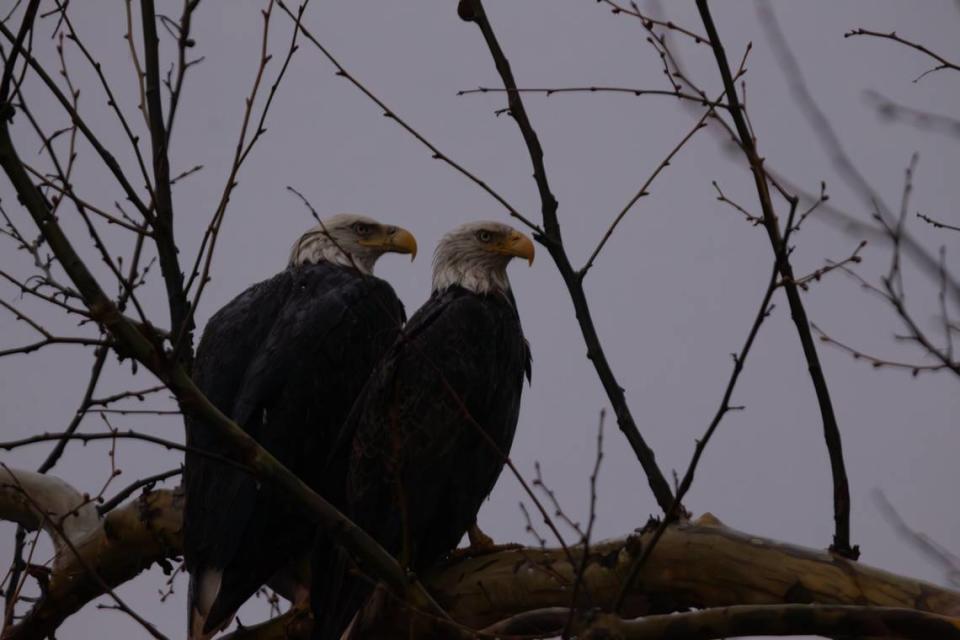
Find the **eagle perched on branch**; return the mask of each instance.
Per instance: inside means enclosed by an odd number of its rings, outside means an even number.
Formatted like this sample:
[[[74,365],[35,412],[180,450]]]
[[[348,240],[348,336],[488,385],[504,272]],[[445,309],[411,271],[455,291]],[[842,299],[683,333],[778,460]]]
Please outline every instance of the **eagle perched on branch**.
[[[403,306],[388,283],[372,275],[376,261],[387,251],[416,255],[417,244],[411,232],[363,216],[343,214],[329,218],[303,235],[294,245],[286,270],[244,291],[210,318],[198,348],[193,377],[201,390],[222,411],[315,490],[325,493],[317,462],[334,443],[356,397],[373,368],[400,333],[405,318]],[[209,637],[229,623],[237,609],[267,581],[282,581],[285,572],[312,543],[314,527],[292,509],[273,487],[261,484],[241,470],[202,456],[202,451],[221,452],[224,447],[215,433],[196,420],[188,420],[185,477],[184,555],[191,577],[189,594],[190,634],[193,639]],[[271,583],[292,600],[305,601],[307,593],[291,593],[287,585]]]
[[[341,488],[329,497],[344,506],[344,512],[406,566],[418,572],[454,549],[475,519],[483,500],[491,492],[509,453],[517,423],[524,376],[531,377],[531,358],[505,268],[514,256],[533,261],[535,247],[529,238],[508,226],[493,221],[465,224],[444,236],[434,255],[432,295],[411,319],[365,385],[341,433],[340,445],[333,451],[325,472],[332,478],[325,486]],[[334,544],[320,533],[315,550],[311,602],[315,618],[314,639],[321,640],[339,639],[373,588],[370,579]]]

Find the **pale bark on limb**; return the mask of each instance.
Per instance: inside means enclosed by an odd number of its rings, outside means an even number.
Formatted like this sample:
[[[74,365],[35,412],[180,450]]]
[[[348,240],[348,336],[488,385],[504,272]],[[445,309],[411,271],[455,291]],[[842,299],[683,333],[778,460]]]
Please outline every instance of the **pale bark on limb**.
[[[821,551],[794,546],[734,531],[707,514],[695,522],[681,522],[668,528],[642,570],[622,612],[627,619],[695,608],[791,604],[860,605],[903,608],[949,616],[960,616],[960,593],[880,570]],[[153,490],[106,514],[97,528],[72,541],[83,557],[81,561],[67,553],[51,575],[46,595],[21,622],[8,630],[4,640],[42,637],[103,591],[83,567],[90,566],[110,587],[122,584],[155,563],[181,554],[182,498],[177,491]],[[443,563],[422,577],[430,591],[458,623],[481,630],[517,614],[553,607],[569,607],[571,588],[580,565],[577,546],[573,548],[574,565],[560,549],[516,549]],[[582,608],[608,608],[617,594],[634,557],[650,542],[654,526],[640,532],[591,546],[577,605]],[[236,634],[235,638],[307,637],[309,616],[299,612]],[[384,625],[402,629],[405,612],[396,611]],[[448,622],[429,626],[449,629]]]
[[[41,599],[23,619],[5,631],[2,640],[20,640],[46,637],[58,628],[64,620],[104,592],[98,577],[110,587],[116,587],[132,579],[156,562],[164,562],[181,552],[182,494],[167,490],[148,492],[99,518],[94,507],[89,505],[97,522],[93,530],[63,529],[76,551],[64,545],[57,558]],[[18,479],[24,473],[17,470]],[[55,541],[58,534],[52,533]]]
[[[71,541],[81,539],[100,525],[100,518],[89,497],[82,494],[60,478],[31,471],[10,468],[0,463],[0,520],[16,522],[31,532],[41,529],[51,537],[56,553],[56,567],[63,561],[66,546],[57,530],[58,526]]]

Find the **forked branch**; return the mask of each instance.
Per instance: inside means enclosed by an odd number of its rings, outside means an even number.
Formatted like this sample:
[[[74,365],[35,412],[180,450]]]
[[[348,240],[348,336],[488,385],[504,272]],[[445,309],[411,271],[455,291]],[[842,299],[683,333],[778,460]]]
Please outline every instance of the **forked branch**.
[[[722,79],[731,116],[734,122],[740,146],[748,162],[753,175],[762,211],[763,223],[776,258],[778,268],[818,402],[833,477],[835,533],[831,549],[844,557],[855,558],[859,555],[858,547],[850,545],[850,504],[849,489],[843,457],[840,433],[828,388],[790,261],[788,248],[781,232],[769,189],[769,181],[741,106],[724,48],[720,39],[706,0],[697,0],[697,6],[707,32]]]

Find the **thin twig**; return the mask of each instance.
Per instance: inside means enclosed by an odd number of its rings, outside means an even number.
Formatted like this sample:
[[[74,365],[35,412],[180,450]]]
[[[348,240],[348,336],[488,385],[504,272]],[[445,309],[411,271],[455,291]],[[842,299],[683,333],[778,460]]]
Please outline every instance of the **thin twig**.
[[[613,607],[613,612],[620,612],[640,571],[670,524],[679,516],[682,509],[682,501],[692,485],[697,467],[706,447],[725,415],[730,411],[736,409],[730,403],[734,391],[756,337],[763,323],[772,311],[771,299],[776,289],[776,281],[780,272],[779,265],[775,264],[762,300],[747,337],[739,353],[733,355],[733,369],[730,375],[719,406],[704,434],[696,443],[693,455],[677,491],[673,504],[663,517],[650,541],[645,546],[642,551],[633,561]]]
[[[706,121],[714,112],[714,108],[710,106],[680,141],[657,166],[640,188],[615,217],[605,232],[584,266],[580,269],[579,273],[581,280],[593,266],[597,257],[619,224],[629,211],[639,199],[649,194],[648,190],[655,179],[671,162],[676,155],[692,138],[694,134],[706,126]]]
[[[851,255],[838,262],[828,261],[827,265],[818,269],[807,275],[798,278],[793,282],[803,290],[808,290],[810,282],[819,281],[826,275],[834,270],[846,268],[849,264],[858,264],[863,260],[859,254],[863,248],[868,244],[865,240],[859,243]],[[780,281],[777,286],[784,286],[786,282]]]
[[[916,50],[922,53],[936,61],[938,65],[926,71],[913,80],[914,83],[937,71],[948,69],[956,71],[960,71],[960,66],[950,61],[935,53],[923,45],[914,42],[901,37],[894,30],[888,33],[884,33],[860,28],[856,28],[849,31],[844,34],[845,38],[860,36],[872,37],[891,40]]]
[[[128,198],[145,217],[149,215],[148,209],[130,183],[116,159],[103,145],[98,137],[94,134],[85,121],[71,105],[69,101],[43,67],[31,56],[24,55],[30,66],[47,87],[70,117],[72,122],[77,125],[84,137],[110,171]],[[14,36],[4,24],[0,22],[0,31],[10,42],[14,41]]]
[[[538,226],[524,215],[484,181],[442,152],[425,137],[399,116],[345,68],[332,54],[299,20],[282,0],[277,0],[278,4],[291,19],[296,21],[300,30],[303,34],[337,70],[336,75],[345,78],[380,108],[383,112],[385,117],[390,118],[411,135],[430,151],[433,158],[442,161],[486,192],[505,208],[511,216],[518,220],[535,232],[543,232]]]
[[[942,229],[946,229],[960,232],[960,226],[957,226],[941,222],[923,214],[917,212],[916,217],[926,222],[936,228]]]
[[[718,195],[717,200],[728,205],[743,215],[746,220],[754,226],[757,226],[763,224],[763,219],[749,212],[746,208],[727,197],[721,189],[716,180],[711,183]]]
[[[931,112],[900,104],[875,91],[865,91],[864,95],[867,101],[873,105],[880,117],[889,121],[903,121],[921,130],[947,134],[956,137],[960,137],[960,119],[953,117]]]
[[[596,519],[597,481],[603,456],[603,430],[606,414],[605,410],[601,410],[598,423],[597,434],[597,451],[593,468],[590,478],[590,497],[587,528],[581,539],[582,549],[582,554],[571,593],[570,610],[564,629],[562,637],[569,638],[578,604],[580,590],[583,585],[588,562],[594,524]]]
[[[285,75],[294,54],[298,49],[297,43],[301,18],[309,0],[305,0],[299,9],[287,52],[281,67],[269,90],[268,95],[253,133],[248,142],[247,137],[255,101],[267,66],[272,57],[268,50],[268,38],[270,22],[275,2],[270,0],[262,13],[264,22],[261,43],[260,61],[251,92],[247,98],[240,132],[229,174],[216,210],[205,233],[185,289],[189,292],[195,282],[196,289],[185,318],[181,324],[174,326],[175,333],[173,353],[177,354],[189,344],[194,317],[204,290],[210,279],[210,271],[220,229],[241,167],[258,141],[266,130],[264,124],[276,93]]]
[[[673,22],[655,19],[641,12],[635,2],[630,2],[631,8],[627,8],[620,4],[612,0],[600,0],[605,4],[611,7],[611,12],[615,14],[621,14],[633,16],[641,20],[647,29],[651,29],[654,25],[659,26],[684,35],[694,40],[695,44],[704,44],[708,42],[707,39],[691,30],[681,27]]]
[[[783,71],[783,77],[788,79],[788,86],[802,112],[809,122],[811,131],[818,137],[838,173],[859,196],[866,207],[879,209],[879,214],[886,224],[893,224],[895,217],[888,206],[859,170],[847,152],[830,120],[818,105],[806,84],[801,68],[787,45],[785,37],[770,6],[765,3],[757,3],[757,10],[760,22],[766,31],[773,51]],[[939,269],[938,261],[908,234],[904,233],[899,240],[912,259],[929,274],[936,275]],[[866,231],[876,235],[877,229],[871,225],[866,225],[847,215],[844,219],[844,225],[854,225],[859,236]],[[960,301],[960,285],[954,277],[948,277],[951,296]],[[776,176],[778,181],[785,182],[781,176]],[[835,214],[840,213],[835,209],[829,209]],[[768,169],[768,175],[774,174]]]
[[[902,369],[910,371],[914,377],[923,372],[934,372],[947,368],[944,363],[931,365],[890,360],[870,355],[832,337],[816,324],[812,324],[813,329],[817,332],[820,340],[825,343],[833,346],[847,353],[855,360],[861,360],[868,363],[875,369],[885,368]]]
[[[176,468],[138,480],[115,494],[111,499],[103,502],[96,507],[98,512],[101,516],[112,510],[121,504],[131,495],[142,488],[149,491],[158,483],[182,473],[182,468]]]

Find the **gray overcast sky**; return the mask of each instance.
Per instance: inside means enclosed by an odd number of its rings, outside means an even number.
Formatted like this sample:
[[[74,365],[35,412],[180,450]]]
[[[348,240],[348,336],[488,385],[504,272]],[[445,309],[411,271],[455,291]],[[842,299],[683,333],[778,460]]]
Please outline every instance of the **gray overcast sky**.
[[[619,228],[586,281],[597,326],[639,424],[664,469],[682,471],[721,397],[731,366],[730,353],[740,348],[760,300],[773,257],[764,233],[716,200],[711,181],[749,209],[758,210],[749,173],[725,154],[716,136],[704,130],[685,148]],[[347,82],[308,44],[301,45],[266,123],[268,130],[239,176],[213,266],[213,280],[198,312],[200,324],[242,289],[282,269],[291,242],[312,220],[285,186],[301,190],[322,213],[363,212],[413,229],[423,252],[415,264],[389,255],[378,266],[412,313],[429,295],[430,250],[446,229],[475,218],[507,219],[496,201],[431,156]],[[913,151],[920,152],[909,224],[919,240],[935,250],[946,242],[948,263],[957,273],[959,241],[914,219],[913,210],[957,225],[959,138],[881,121],[863,97],[871,89],[921,109],[958,116],[960,75],[945,71],[911,82],[931,65],[923,56],[887,41],[842,38],[850,27],[894,30],[956,60],[960,13],[956,2],[936,2],[774,2],[777,15],[811,88],[861,170],[886,201],[898,206],[905,168]],[[314,0],[304,21],[356,76],[446,153],[479,175],[528,216],[538,219],[538,202],[525,149],[512,120],[494,115],[505,103],[501,95],[456,96],[459,90],[499,84],[478,29],[459,20],[449,1],[370,2]],[[852,535],[868,564],[941,583],[943,574],[897,537],[870,497],[881,488],[911,524],[960,553],[960,516],[954,508],[960,401],[955,378],[874,369],[824,345],[820,351],[843,435],[853,502]],[[704,458],[687,504],[694,513],[710,512],[737,529],[812,547],[827,547],[832,534],[831,483],[818,409],[785,302],[778,294],[776,311],[763,328],[733,400],[747,409],[727,416]],[[569,252],[577,265],[585,260],[610,221],[699,116],[668,98],[593,94],[527,98],[528,110],[540,134]],[[585,352],[566,291],[545,250],[532,268],[516,263],[510,273],[534,359],[533,384],[526,392],[512,459],[527,474],[536,460],[573,518],[585,518],[599,410],[608,405]],[[188,77],[172,146],[173,172],[205,166],[176,187],[177,232],[184,256],[192,257],[221,192],[258,58],[262,1],[202,4],[195,20],[196,54],[206,58]],[[638,22],[587,0],[489,0],[488,11],[521,86],[617,85],[667,89],[659,61]],[[751,42],[747,101],[762,152],[779,171],[813,192],[826,179],[832,203],[866,220],[870,214],[838,178],[792,98],[750,1],[712,3],[720,32],[732,60]],[[0,360],[0,431],[5,439],[64,428],[81,396],[91,357],[74,347],[60,347]],[[921,356],[892,338],[901,329],[889,309],[841,274],[833,274],[804,294],[810,317],[832,335],[871,353],[913,361]],[[610,419],[599,486],[597,534],[603,538],[625,534],[658,511],[635,458]],[[131,120],[143,131],[124,34],[125,16],[117,3],[98,0],[71,7],[78,30],[104,65]],[[184,629],[185,580],[164,604],[157,601],[164,577],[155,570],[118,590],[165,633],[180,638]],[[850,254],[860,239],[812,218],[796,236],[795,269],[803,274]],[[121,133],[78,53],[67,48],[83,114],[134,174]],[[497,539],[529,542],[517,504],[525,497],[506,473],[481,513],[480,524]],[[96,491],[108,475],[106,448],[74,445],[54,471],[83,490]],[[142,630],[118,613],[87,607],[62,627],[66,638],[138,637]],[[123,475],[115,485],[178,465],[180,456],[133,442],[117,446]],[[120,196],[83,145],[76,183],[81,194],[107,206]],[[912,268],[906,274],[908,295],[926,329],[937,331],[935,288]],[[719,84],[710,49],[673,38],[693,76],[717,95]],[[117,418],[114,424],[182,438],[177,418]],[[128,366],[110,365],[100,395],[151,384],[142,374],[132,383]],[[291,22],[277,10],[271,31],[272,79],[290,37]],[[888,248],[874,242],[857,271],[874,281],[888,267]],[[63,117],[34,81],[32,106],[50,129],[64,125]],[[36,339],[29,329],[6,314],[0,317],[3,348]],[[671,19],[702,32],[692,1],[663,3]],[[39,447],[0,455],[5,464],[33,469],[47,452]],[[6,242],[2,268],[29,275],[31,265]],[[24,307],[63,333],[74,331],[70,321],[26,302]],[[143,297],[156,319],[166,318],[164,297],[156,285]],[[20,224],[28,224],[4,178],[0,198]],[[14,527],[0,523],[0,560],[10,558]],[[18,122],[21,153],[31,158],[40,145]],[[128,252],[132,241],[121,232],[111,232],[118,252]],[[53,47],[41,38],[37,55],[53,65]],[[266,610],[254,605],[241,616],[248,625]],[[0,296],[17,301],[16,291],[4,284]],[[178,16],[180,4],[170,2],[159,8]],[[98,419],[90,416],[85,428],[99,430]]]

